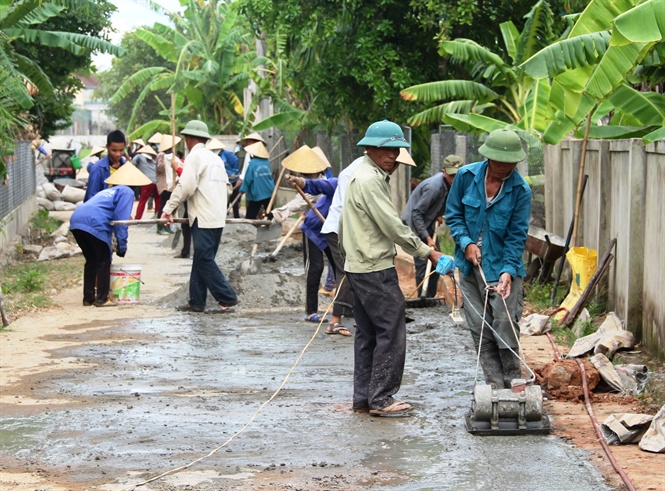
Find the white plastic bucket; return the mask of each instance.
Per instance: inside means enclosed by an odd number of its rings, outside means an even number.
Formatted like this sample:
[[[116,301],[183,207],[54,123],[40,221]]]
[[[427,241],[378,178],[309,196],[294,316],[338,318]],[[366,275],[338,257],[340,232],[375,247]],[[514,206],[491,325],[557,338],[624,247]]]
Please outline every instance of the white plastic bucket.
[[[121,303],[138,303],[140,296],[141,274],[142,267],[138,265],[123,264],[117,265],[112,264],[110,276],[110,290],[109,295],[112,300]]]

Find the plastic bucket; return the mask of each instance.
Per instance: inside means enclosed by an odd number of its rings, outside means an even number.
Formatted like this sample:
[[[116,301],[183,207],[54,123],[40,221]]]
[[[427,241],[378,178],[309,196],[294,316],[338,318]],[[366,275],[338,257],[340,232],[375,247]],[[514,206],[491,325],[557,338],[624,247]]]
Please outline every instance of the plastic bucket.
[[[119,303],[138,303],[140,295],[141,275],[142,266],[136,265],[124,265],[111,265],[110,282],[110,290],[109,295],[111,299]]]

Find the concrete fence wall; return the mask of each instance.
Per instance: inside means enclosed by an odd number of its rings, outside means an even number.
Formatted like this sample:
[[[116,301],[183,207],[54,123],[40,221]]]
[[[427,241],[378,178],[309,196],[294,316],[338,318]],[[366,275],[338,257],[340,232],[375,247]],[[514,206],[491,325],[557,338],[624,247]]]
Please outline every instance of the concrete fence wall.
[[[576,245],[596,249],[600,259],[612,238],[617,238],[615,258],[610,268],[606,285],[607,308],[616,312],[640,341],[658,353],[661,358],[665,357],[665,253],[663,242],[665,233],[665,140],[645,146],[640,139],[608,141],[590,141],[587,148],[585,170],[588,180],[582,204]],[[545,195],[546,229],[562,237],[566,237],[574,211],[582,146],[582,140],[569,139],[545,148]]]
[[[37,210],[37,206],[35,197],[36,181],[34,157],[31,148],[30,142],[16,142],[13,155],[5,160],[8,176],[7,184],[0,183],[0,253],[4,251],[13,240],[29,222],[32,216]]]

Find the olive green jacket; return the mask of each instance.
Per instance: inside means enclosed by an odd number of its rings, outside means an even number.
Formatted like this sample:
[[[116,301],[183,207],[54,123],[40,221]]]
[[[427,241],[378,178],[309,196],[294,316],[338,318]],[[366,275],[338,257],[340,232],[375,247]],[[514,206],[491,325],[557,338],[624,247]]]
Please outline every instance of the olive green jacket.
[[[369,157],[365,156],[363,161],[358,167],[352,176],[345,196],[339,228],[339,242],[341,251],[345,259],[344,271],[352,273],[366,273],[380,271],[394,267],[394,258],[396,254],[395,244],[397,244],[407,253],[421,259],[427,258],[433,249],[422,242],[401,220],[391,200],[391,191],[388,174],[374,163]]]

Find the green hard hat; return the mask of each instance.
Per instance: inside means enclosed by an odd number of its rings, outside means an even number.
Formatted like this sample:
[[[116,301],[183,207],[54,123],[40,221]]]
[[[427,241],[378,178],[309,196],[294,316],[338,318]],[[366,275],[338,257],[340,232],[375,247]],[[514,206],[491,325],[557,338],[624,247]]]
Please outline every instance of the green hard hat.
[[[370,125],[365,134],[364,138],[357,143],[358,146],[385,147],[410,148],[410,145],[404,137],[403,131],[399,125],[393,122],[387,120],[383,120]]]
[[[203,122],[199,120],[192,120],[188,122],[183,130],[181,130],[181,134],[184,135],[193,136],[201,138],[210,139],[211,137],[208,131],[207,125]]]
[[[516,163],[525,159],[526,155],[522,148],[521,139],[514,131],[505,129],[499,129],[491,132],[483,145],[477,150],[480,154],[489,159],[503,163]]]

